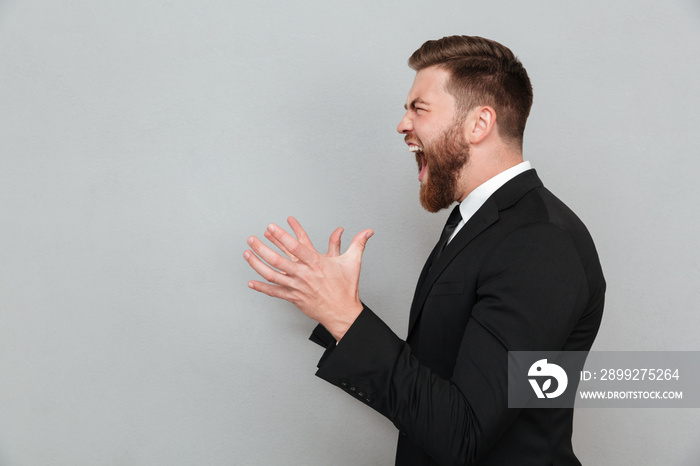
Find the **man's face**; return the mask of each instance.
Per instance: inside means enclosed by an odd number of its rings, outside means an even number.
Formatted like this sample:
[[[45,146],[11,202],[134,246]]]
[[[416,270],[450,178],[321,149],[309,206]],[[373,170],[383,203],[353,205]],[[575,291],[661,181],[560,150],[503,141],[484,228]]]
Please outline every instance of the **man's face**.
[[[423,207],[430,212],[436,212],[447,207],[458,198],[458,175],[468,160],[469,147],[462,132],[462,123],[457,118],[454,97],[446,91],[445,86],[450,74],[445,70],[434,67],[429,67],[417,73],[406,102],[406,112],[397,129],[400,133],[405,134],[405,140],[411,151],[415,153],[419,169],[419,179],[421,183],[420,200]]]

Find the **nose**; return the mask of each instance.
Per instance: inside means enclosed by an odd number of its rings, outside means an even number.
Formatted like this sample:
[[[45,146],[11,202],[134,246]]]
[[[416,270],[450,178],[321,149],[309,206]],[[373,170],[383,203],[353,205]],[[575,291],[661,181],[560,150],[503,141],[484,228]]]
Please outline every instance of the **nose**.
[[[409,112],[406,112],[397,127],[397,131],[402,134],[406,134],[413,131],[413,124],[412,120],[409,116]]]

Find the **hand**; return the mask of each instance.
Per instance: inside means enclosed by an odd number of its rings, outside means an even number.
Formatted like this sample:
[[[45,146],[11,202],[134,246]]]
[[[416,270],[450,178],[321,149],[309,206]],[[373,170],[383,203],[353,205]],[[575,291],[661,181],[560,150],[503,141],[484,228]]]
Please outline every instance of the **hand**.
[[[252,249],[244,251],[244,258],[253,269],[269,283],[265,283],[253,280],[247,284],[250,288],[268,295],[286,300],[293,304],[305,314],[320,323],[339,341],[363,309],[359,296],[359,279],[362,256],[368,239],[375,233],[368,228],[357,234],[346,252],[340,255],[342,228],[337,229],[330,235],[328,251],[324,256],[316,250],[308,236],[296,219],[289,217],[288,222],[297,238],[295,238],[278,226],[270,223],[264,236],[277,246],[287,257],[282,256],[268,247],[254,235],[247,239]]]

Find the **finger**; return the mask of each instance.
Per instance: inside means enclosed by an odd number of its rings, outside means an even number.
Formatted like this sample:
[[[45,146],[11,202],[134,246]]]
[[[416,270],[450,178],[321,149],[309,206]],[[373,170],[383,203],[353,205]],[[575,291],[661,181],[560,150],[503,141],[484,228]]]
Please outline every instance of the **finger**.
[[[319,255],[317,251],[311,246],[307,246],[303,244],[298,240],[292,236],[283,229],[276,225],[270,224],[268,227],[268,231],[294,256],[299,259],[299,261],[308,264],[313,262]],[[291,265],[296,265],[296,263],[288,261]],[[265,257],[262,258],[267,261]],[[288,270],[282,270],[286,272]],[[271,263],[270,265],[275,265]]]
[[[248,287],[254,290],[265,294],[269,296],[278,298],[286,300],[291,302],[287,289],[281,286],[277,285],[269,284],[253,280],[248,282]]]
[[[253,269],[264,279],[271,283],[289,287],[292,283],[292,279],[285,274],[273,269],[264,263],[251,251],[249,250],[244,252],[244,258]]]
[[[341,245],[341,237],[344,230],[339,227],[332,233],[329,240],[328,255],[330,257],[336,257],[340,255]]]
[[[268,247],[260,240],[254,236],[248,238],[248,243],[255,253],[272,267],[285,273],[289,273],[295,270],[296,265],[297,264],[283,257],[279,254]]]
[[[289,224],[300,243],[306,245],[310,246],[312,249],[316,250],[311,240],[299,222],[295,218],[290,216],[287,220],[288,224]]]
[[[264,232],[264,236],[274,244],[285,254],[294,262],[298,261],[298,258],[297,258],[290,252],[268,231]]]
[[[355,236],[352,241],[346,252],[348,254],[355,257],[359,260],[361,260],[365,248],[368,240],[374,233],[374,231],[370,229],[366,229]]]

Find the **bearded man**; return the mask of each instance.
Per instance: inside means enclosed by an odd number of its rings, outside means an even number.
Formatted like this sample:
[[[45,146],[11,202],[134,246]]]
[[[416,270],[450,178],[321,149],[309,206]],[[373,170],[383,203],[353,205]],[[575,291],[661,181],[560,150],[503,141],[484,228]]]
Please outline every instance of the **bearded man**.
[[[506,46],[480,37],[453,36],[425,43],[409,58],[409,65],[417,72],[405,105],[406,112],[397,129],[418,160],[421,204],[433,213],[457,203],[420,276],[411,308],[407,341],[402,341],[360,300],[358,286],[362,254],[372,229],[357,234],[345,254],[340,255],[341,228],[332,233],[327,254],[319,254],[296,219],[288,219],[296,239],[277,225],[270,225],[264,235],[287,255],[283,257],[252,235],[244,259],[268,282],[250,281],[250,288],[289,301],[320,324],[310,338],[326,348],[316,374],[389,418],[400,429],[396,465],[580,465],[571,446],[573,409],[516,409],[508,407],[507,367],[508,351],[589,351],[602,319],[605,282],[593,242],[583,223],[544,186],[522,154],[523,133],[532,102],[532,88],[524,67]]]

